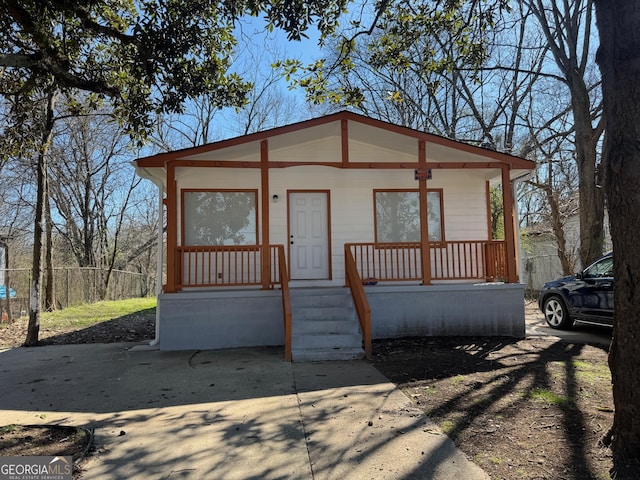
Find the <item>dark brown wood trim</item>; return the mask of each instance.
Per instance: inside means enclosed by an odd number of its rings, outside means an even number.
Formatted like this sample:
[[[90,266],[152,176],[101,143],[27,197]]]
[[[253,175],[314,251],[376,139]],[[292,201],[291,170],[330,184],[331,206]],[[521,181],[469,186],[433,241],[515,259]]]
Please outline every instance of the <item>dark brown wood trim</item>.
[[[136,162],[139,167],[162,167],[168,161],[182,159],[188,156],[215,151],[226,148],[249,143],[262,141],[276,136],[295,132],[301,130],[331,123],[351,121],[356,122],[395,133],[427,143],[432,143],[444,146],[508,164],[513,168],[532,169],[536,167],[534,162],[508,154],[452,140],[432,134],[397,125],[392,124],[350,112],[344,111],[314,119],[304,121],[213,143],[197,147],[164,153],[138,159]]]
[[[341,147],[342,167],[345,168],[349,163],[349,143],[348,122],[346,119],[341,119]]]
[[[283,126],[211,143],[204,145],[155,155],[138,159],[137,162],[155,159],[159,159],[163,162],[170,160],[180,159],[188,156],[215,151],[222,149],[244,144],[265,140],[277,136],[295,132],[304,129],[336,122],[340,121],[342,117],[341,113],[347,112],[338,112],[338,113]]]
[[[272,161],[268,161],[268,168],[285,168],[301,166],[324,166],[337,168],[354,169],[414,169],[418,168],[439,169],[499,169],[506,164],[498,162],[428,162],[423,164],[418,162],[328,162],[292,161],[293,162]],[[176,167],[217,168],[263,168],[262,161],[201,160],[175,160],[171,162]],[[152,166],[161,167],[165,165],[142,165],[138,165],[148,167]]]
[[[269,156],[268,140],[261,140],[260,150],[261,162],[261,199],[262,221],[262,238],[260,243],[262,246],[261,258],[262,270],[262,289],[269,289],[271,284],[270,245],[270,226],[269,215],[270,209],[269,170],[268,160]]]
[[[166,198],[167,206],[166,210],[167,232],[167,246],[166,259],[167,263],[166,268],[167,282],[164,289],[165,293],[176,293],[176,266],[175,249],[177,246],[178,229],[177,222],[177,188],[175,174],[175,168],[171,162],[167,162],[166,166],[167,174]]]
[[[503,205],[503,211],[506,249],[507,259],[507,283],[518,283],[516,264],[516,258],[514,218],[514,200],[512,194],[510,176],[510,170],[509,165],[505,165],[502,169],[502,183]]]
[[[428,225],[427,180],[418,180],[419,188],[420,222],[421,263],[423,285],[431,285],[431,272]],[[426,155],[426,148],[425,141],[420,140],[418,146],[418,157],[420,168],[427,168]]]
[[[301,161],[289,162],[273,161],[269,162],[269,168],[282,168],[312,165],[329,166],[337,168],[370,169],[376,168],[381,169],[412,169],[416,168],[447,169],[490,169],[499,168],[506,163],[501,161],[475,162],[427,162],[424,166],[416,162],[353,162],[348,159],[348,147],[345,158],[344,141],[342,147],[342,157],[348,160],[337,162],[309,162]],[[139,168],[163,168],[167,161],[176,162],[176,166],[186,167],[231,168],[261,168],[261,162],[255,161],[211,160],[187,160],[168,157],[148,157],[134,161]],[[535,164],[524,159],[527,164],[516,164],[511,168],[522,169],[535,169]]]
[[[337,168],[345,168],[341,162],[319,162],[297,161],[295,162],[270,162],[269,165],[270,168],[284,168],[300,166],[323,166]]]
[[[486,195],[487,222],[488,230],[488,237],[487,237],[489,241],[493,240],[492,236],[493,236],[492,214],[491,209],[491,190],[490,183],[488,180],[485,185]]]
[[[254,169],[262,168],[262,161],[244,161],[222,160],[175,160],[176,166],[185,167],[215,168],[256,168]]]

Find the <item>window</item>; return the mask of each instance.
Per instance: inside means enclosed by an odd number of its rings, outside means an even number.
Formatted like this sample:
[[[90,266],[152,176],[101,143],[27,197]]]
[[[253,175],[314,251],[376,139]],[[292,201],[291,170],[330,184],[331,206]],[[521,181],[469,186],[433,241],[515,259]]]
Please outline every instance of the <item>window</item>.
[[[257,245],[257,191],[252,190],[248,191],[202,191],[182,190],[183,244],[188,246],[235,245]]]
[[[375,203],[376,242],[420,242],[419,192],[415,189],[405,191],[374,191]],[[444,237],[442,224],[442,190],[428,190],[427,195],[429,241],[442,241]]]
[[[586,269],[583,275],[586,279],[587,278],[613,277],[613,257],[608,257],[603,259],[592,265]]]

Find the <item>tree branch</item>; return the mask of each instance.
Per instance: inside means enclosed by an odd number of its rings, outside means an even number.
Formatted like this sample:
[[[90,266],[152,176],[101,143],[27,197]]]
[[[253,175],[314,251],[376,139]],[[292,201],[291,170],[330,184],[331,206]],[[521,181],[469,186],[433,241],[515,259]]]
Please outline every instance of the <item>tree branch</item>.
[[[31,68],[38,65],[38,55],[12,54],[4,54],[0,53],[0,67],[19,68]]]

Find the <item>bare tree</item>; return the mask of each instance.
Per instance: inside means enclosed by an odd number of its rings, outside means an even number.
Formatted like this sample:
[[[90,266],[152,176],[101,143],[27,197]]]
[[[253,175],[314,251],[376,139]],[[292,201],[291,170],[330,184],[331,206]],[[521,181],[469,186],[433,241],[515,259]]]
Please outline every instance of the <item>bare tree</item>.
[[[57,215],[63,220],[53,226],[63,238],[80,267],[96,267],[100,269],[102,282],[99,294],[102,299],[108,287],[111,274],[118,258],[120,234],[135,189],[139,183],[127,161],[129,144],[123,132],[113,123],[105,121],[106,115],[67,116],[60,123],[51,153],[50,186],[51,198]]]
[[[250,86],[243,105],[231,109],[221,110],[215,100],[204,95],[190,101],[182,114],[165,115],[158,117],[156,132],[151,140],[153,150],[164,151],[201,145],[232,136],[242,135],[306,119],[311,115],[311,108],[306,106],[298,93],[287,89],[280,70],[271,66],[279,59],[287,56],[286,48],[282,47],[274,36],[266,30],[252,26],[243,28],[239,25],[239,36],[242,42],[235,53],[233,67],[238,74],[249,82]]]
[[[599,114],[599,107],[593,103],[599,100],[593,96],[598,93],[587,83],[589,69],[594,67],[594,40],[591,31],[594,26],[594,6],[592,0],[577,0],[570,2],[559,2],[544,0],[527,0],[526,3],[537,18],[565,87],[570,94],[574,144],[578,169],[580,209],[580,255],[583,265],[587,265],[601,255],[603,247],[604,193],[598,186],[601,182],[599,168],[599,145],[604,128],[604,124]]]

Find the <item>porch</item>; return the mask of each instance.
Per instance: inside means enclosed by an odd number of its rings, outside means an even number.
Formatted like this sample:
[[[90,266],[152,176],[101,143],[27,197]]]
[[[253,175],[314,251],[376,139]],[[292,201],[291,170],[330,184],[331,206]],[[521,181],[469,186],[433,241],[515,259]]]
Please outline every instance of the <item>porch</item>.
[[[520,337],[524,335],[523,286],[516,283],[501,283],[506,277],[506,252],[504,241],[464,241],[460,242],[431,242],[424,260],[420,243],[353,243],[344,245],[345,284],[339,286],[305,287],[290,288],[284,245],[175,247],[176,293],[161,293],[158,298],[160,349],[171,350],[284,345],[286,360],[318,360],[353,358],[371,355],[371,340],[406,336],[493,335]],[[429,274],[423,275],[426,264]]]

